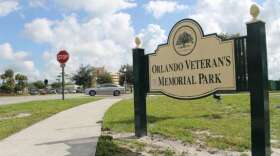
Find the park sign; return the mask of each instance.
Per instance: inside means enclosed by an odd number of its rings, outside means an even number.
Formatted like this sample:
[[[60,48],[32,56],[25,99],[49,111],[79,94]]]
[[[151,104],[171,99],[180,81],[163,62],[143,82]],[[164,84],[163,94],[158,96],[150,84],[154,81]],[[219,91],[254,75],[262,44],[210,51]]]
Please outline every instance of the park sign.
[[[216,34],[204,35],[202,28],[196,21],[189,19],[185,19],[178,22],[172,29],[169,35],[168,42],[162,45],[159,45],[155,53],[149,55],[149,84],[150,92],[160,92],[172,97],[184,99],[193,99],[203,97],[211,94],[219,90],[236,90],[236,86],[234,44],[234,40],[228,40],[222,41]]]
[[[228,40],[222,40],[215,34],[205,35],[198,23],[190,19],[184,19],[175,24],[169,35],[167,44],[159,45],[155,53],[146,55],[145,49],[140,48],[141,40],[138,38],[135,39],[136,48],[133,49],[133,67],[134,89],[134,111],[135,133],[137,137],[147,136],[147,93],[160,92],[174,98],[187,99],[194,99],[203,97],[220,90],[235,90],[231,93],[245,91],[250,93],[251,129],[251,150],[252,156],[271,156],[270,131],[269,113],[268,74],[267,61],[266,32],[265,23],[257,18],[260,12],[260,10],[256,4],[252,4],[250,11],[252,16],[252,20],[246,24],[247,31],[247,35],[234,37]]]

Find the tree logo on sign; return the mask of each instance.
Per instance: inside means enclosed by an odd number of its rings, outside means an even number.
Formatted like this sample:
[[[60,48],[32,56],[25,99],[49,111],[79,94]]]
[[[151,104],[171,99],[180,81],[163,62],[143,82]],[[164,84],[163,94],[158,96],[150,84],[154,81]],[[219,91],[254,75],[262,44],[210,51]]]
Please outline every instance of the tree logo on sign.
[[[195,32],[192,28],[187,26],[184,26],[178,29],[177,30],[173,39],[173,44],[174,50],[175,50],[177,54],[184,56],[190,54],[194,49],[196,44],[196,40],[197,40]]]
[[[194,43],[193,39],[194,40],[192,36],[186,32],[182,32],[184,33],[180,34],[176,42],[177,47],[178,46],[182,46],[178,48],[182,48],[180,49],[185,48],[192,45]]]

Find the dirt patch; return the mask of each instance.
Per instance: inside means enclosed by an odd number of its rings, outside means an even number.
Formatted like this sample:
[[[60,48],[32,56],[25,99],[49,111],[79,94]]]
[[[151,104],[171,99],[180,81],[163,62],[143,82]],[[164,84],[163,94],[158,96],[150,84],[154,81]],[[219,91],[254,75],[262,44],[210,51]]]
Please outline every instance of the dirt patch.
[[[136,138],[133,133],[116,133],[108,131],[104,131],[102,135],[108,135],[112,136],[115,140],[119,141],[121,146],[130,150],[133,151],[137,152],[144,156],[163,156],[167,155],[174,156],[242,156],[251,156],[250,151],[243,152],[233,151],[229,151],[221,150],[213,148],[209,148],[201,144],[196,145],[188,144],[182,142],[177,140],[174,140],[157,135],[151,135],[140,138]],[[272,156],[279,156],[280,154],[280,149],[273,149],[273,151]],[[200,133],[209,133],[205,131],[201,132],[197,132]]]
[[[0,121],[5,120],[17,118],[22,118],[27,117],[32,115],[29,113],[20,113],[14,116],[6,117],[0,117]]]

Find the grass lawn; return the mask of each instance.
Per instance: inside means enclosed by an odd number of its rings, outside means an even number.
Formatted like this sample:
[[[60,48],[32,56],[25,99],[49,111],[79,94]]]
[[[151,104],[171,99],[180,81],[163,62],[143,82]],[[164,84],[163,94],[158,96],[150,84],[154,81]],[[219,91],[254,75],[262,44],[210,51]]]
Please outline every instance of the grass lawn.
[[[36,101],[12,105],[8,105],[0,106],[0,140],[9,136],[12,134],[17,132],[37,122],[57,113],[70,108],[83,104],[100,99],[101,98],[88,97],[84,97],[82,98],[78,98],[66,99],[65,101],[59,100]],[[28,116],[20,118],[16,118],[14,117],[18,115],[18,114],[25,113],[30,114],[30,116]]]
[[[205,143],[206,146],[211,147],[215,147],[221,149],[228,149],[240,151],[243,151],[250,148],[250,119],[249,94],[240,94],[238,95],[231,95],[223,96],[222,103],[218,103],[211,97],[209,97],[197,100],[178,100],[169,98],[165,96],[152,96],[147,99],[148,125],[148,132],[151,134],[159,134],[166,137],[178,139],[190,143],[197,143],[198,140]],[[111,129],[112,131],[121,132],[134,132],[133,104],[132,100],[124,100],[112,106],[106,113],[104,118],[103,127]],[[274,94],[270,96],[271,135],[273,140],[280,140],[280,109],[276,109],[276,105],[280,106],[280,95]],[[273,145],[275,146],[279,146],[279,142]]]

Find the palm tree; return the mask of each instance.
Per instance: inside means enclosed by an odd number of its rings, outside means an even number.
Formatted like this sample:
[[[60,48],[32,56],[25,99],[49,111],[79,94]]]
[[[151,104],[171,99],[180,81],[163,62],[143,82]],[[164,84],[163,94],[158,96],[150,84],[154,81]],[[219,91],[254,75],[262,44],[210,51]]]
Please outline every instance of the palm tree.
[[[4,74],[6,78],[8,78],[12,79],[14,76],[14,71],[11,69],[7,69],[9,70],[6,70]]]
[[[22,91],[26,88],[27,84],[27,76],[23,75],[18,73],[17,75],[16,73],[15,79],[17,82],[16,86],[18,87],[16,87],[18,91]]]
[[[0,76],[2,80],[2,84],[6,83],[5,82],[6,77],[5,74],[1,74],[1,76]]]
[[[23,82],[24,80],[27,85],[28,77],[24,75],[21,76],[24,76],[22,78]]]
[[[16,74],[15,79],[17,82],[18,84],[19,82],[19,81],[21,78],[21,74],[17,73],[19,74]]]

